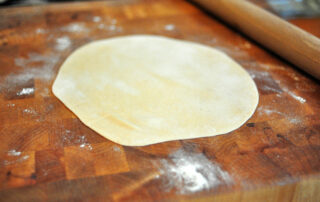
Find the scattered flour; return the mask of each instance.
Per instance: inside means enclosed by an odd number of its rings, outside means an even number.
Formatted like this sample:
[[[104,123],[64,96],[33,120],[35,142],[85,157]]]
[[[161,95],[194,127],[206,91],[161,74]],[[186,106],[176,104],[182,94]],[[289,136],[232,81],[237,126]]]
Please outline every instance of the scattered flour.
[[[269,74],[269,73],[265,71],[249,70],[249,73],[252,78],[261,81],[263,81],[263,85],[261,86],[259,86],[259,88],[266,91],[270,91],[278,94],[282,94],[283,92],[275,86],[274,82],[272,78]],[[306,102],[306,99],[297,95],[293,92],[284,87],[285,88],[281,88],[282,90],[288,94],[293,98],[303,104],[304,103]],[[280,84],[280,81],[276,80],[275,82],[279,84]]]
[[[225,184],[231,184],[232,180],[228,173],[220,168],[219,165],[213,163],[206,158],[206,156],[201,153],[193,153],[185,151],[182,148],[169,156],[171,160],[162,160],[161,163],[163,168],[160,172],[165,176],[165,189],[170,190],[175,187],[179,193],[184,194],[192,193],[211,189],[220,185]]]
[[[165,25],[165,30],[170,31],[174,30],[175,29],[175,25],[173,24],[169,24]]]
[[[120,151],[120,148],[116,146],[113,146],[113,151],[118,152]]]
[[[273,109],[270,109],[262,106],[257,109],[257,110],[260,116],[261,115],[266,115],[264,114],[268,115],[275,114],[284,115],[283,113]]]
[[[3,162],[4,167],[5,166],[17,163],[20,163],[30,158],[30,157],[31,156],[27,155],[25,156],[24,156],[16,160],[11,161],[5,160]]]
[[[41,95],[43,97],[48,97],[50,93],[48,88],[41,88],[43,89],[38,89],[39,93],[38,91],[39,95]]]
[[[8,75],[1,80],[0,81],[0,91],[4,89],[9,89],[16,86],[23,86],[30,82],[30,80],[35,79],[39,79],[43,81],[51,81],[55,75],[54,68],[60,58],[59,56],[51,54],[52,55],[41,55],[37,53],[29,53],[27,58],[19,57],[14,60],[16,66],[22,68],[16,73],[12,73]],[[16,93],[18,96],[27,95],[34,93],[35,88],[31,88],[27,87],[29,88],[24,88],[19,92]]]
[[[110,22],[112,25],[117,24],[117,20],[116,19],[112,19]]]
[[[24,156],[20,159],[18,160],[23,161],[29,159],[29,156],[27,155],[25,156]]]
[[[270,65],[261,63],[260,62],[259,66],[264,69],[266,70],[270,70]]]
[[[252,79],[255,79],[263,83],[261,84],[263,85],[259,85],[259,89],[260,89],[264,91],[276,93],[282,93],[282,92],[276,83],[272,78],[270,74],[268,72],[264,71],[252,70],[248,70],[250,75]]]
[[[47,176],[48,175],[48,171],[47,170],[42,168],[41,171],[42,169],[42,174],[43,176]]]
[[[90,150],[92,150],[93,149],[91,145],[92,144],[86,143],[84,143],[80,145],[80,148],[84,148]]]
[[[79,147],[84,149],[91,150],[93,149],[92,145],[89,143],[85,135],[75,135],[73,131],[66,129],[63,133],[62,140],[64,144],[79,144]]]
[[[101,22],[98,26],[99,29],[105,29],[106,25],[102,23]]]
[[[117,25],[117,20],[115,19],[109,19],[106,24],[104,23],[102,23],[98,24],[98,29],[105,30],[113,32],[121,32],[123,30],[121,26]],[[97,21],[97,20],[94,22],[99,22],[102,20]]]
[[[260,116],[268,115],[277,114],[286,119],[292,124],[298,124],[302,123],[303,120],[296,114],[292,113],[286,113],[282,112],[272,109],[268,108],[270,107],[264,107],[262,106],[258,108],[257,111]]]
[[[287,91],[288,94],[298,101],[303,104],[304,103],[306,102],[306,99],[303,98],[293,93],[294,92]]]
[[[115,25],[111,25],[110,27],[109,25],[109,30],[112,31],[116,30],[116,26]]]
[[[209,40],[208,43],[212,45],[215,45],[217,43],[217,39],[215,38],[213,38]]]
[[[118,26],[117,26],[114,24],[110,25],[106,25],[106,24],[101,23],[98,25],[98,29],[110,31],[115,32],[120,32],[122,31],[122,27]]]
[[[63,31],[74,33],[77,32],[75,33],[83,32],[87,32],[90,30],[82,23],[72,23],[68,25],[61,28],[62,32]]]
[[[101,17],[97,16],[94,16],[93,18],[93,22],[100,22],[101,21]]]
[[[28,58],[15,58],[15,65],[20,67],[23,69],[18,73],[9,75],[10,79],[13,80],[17,81],[17,83],[22,82],[24,82],[34,78],[45,80],[51,80],[55,74],[54,73],[53,69],[56,64],[59,60],[59,56],[51,54],[52,55],[41,55],[37,53],[30,53],[29,55],[28,53]]]
[[[302,104],[304,104],[307,100],[304,98],[295,94],[295,93],[291,91],[285,87],[283,87],[282,90],[288,94],[293,98],[298,101]],[[280,81],[276,81],[279,83],[280,85]]]
[[[21,154],[21,152],[19,152],[13,149],[13,150],[8,151],[8,156],[20,156]]]
[[[290,117],[289,122],[293,124],[298,124],[302,122],[303,121],[299,118],[291,118]]]
[[[26,95],[30,95],[34,93],[34,88],[24,88],[19,92],[16,94],[19,96]]]
[[[65,36],[61,37],[56,39],[56,44],[55,49],[59,51],[62,51],[69,48],[70,47],[72,43],[69,37]]]
[[[37,113],[34,109],[30,108],[31,109],[25,109],[24,108],[23,113],[30,114],[37,114]]]
[[[43,34],[47,32],[45,30],[41,28],[37,28],[35,32],[37,34]]]
[[[253,70],[249,70],[250,77],[251,76],[254,80],[254,78],[258,78],[259,79],[264,78],[269,76],[269,73],[267,72]]]

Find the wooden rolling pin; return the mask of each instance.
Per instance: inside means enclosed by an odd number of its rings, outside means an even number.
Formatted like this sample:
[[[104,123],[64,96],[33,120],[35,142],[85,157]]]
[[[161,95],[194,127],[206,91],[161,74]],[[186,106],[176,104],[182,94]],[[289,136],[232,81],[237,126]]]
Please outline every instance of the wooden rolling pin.
[[[307,72],[319,80],[320,80],[320,39],[312,35],[267,11],[245,0],[192,0],[204,8],[210,11],[260,43],[297,66],[301,69]]]

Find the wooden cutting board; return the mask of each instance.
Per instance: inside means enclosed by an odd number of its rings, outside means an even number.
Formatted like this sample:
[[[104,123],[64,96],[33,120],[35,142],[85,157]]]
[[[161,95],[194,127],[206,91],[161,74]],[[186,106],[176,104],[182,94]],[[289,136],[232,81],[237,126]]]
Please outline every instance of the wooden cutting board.
[[[173,0],[156,1],[150,0],[129,0],[123,1],[64,3],[41,6],[0,9],[0,185],[0,201],[44,200],[89,201],[121,200],[125,201],[188,200],[213,200],[217,194],[239,193],[260,188],[271,188],[277,196],[278,201],[297,199],[297,187],[294,183],[299,183],[306,179],[319,179],[320,169],[320,88],[319,82],[306,75],[209,14],[185,1]],[[130,34],[152,34],[187,40],[211,46],[223,51],[243,66],[251,75],[258,87],[260,96],[259,106],[251,119],[239,129],[227,134],[214,137],[169,142],[142,147],[125,147],[107,140],[87,127],[52,94],[51,86],[61,64],[73,50],[90,41]],[[320,18],[294,20],[291,22],[320,37]],[[313,189],[307,187],[308,194],[317,192],[313,184]],[[241,200],[240,194],[230,197]],[[260,199],[269,195],[254,195]]]

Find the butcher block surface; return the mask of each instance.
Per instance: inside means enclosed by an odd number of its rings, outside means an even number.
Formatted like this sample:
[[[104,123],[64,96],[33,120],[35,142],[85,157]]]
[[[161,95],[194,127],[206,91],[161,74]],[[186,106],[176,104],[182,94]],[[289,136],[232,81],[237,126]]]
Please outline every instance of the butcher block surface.
[[[319,201],[320,177],[320,86],[318,81],[307,75],[218,19],[186,1],[174,0],[157,1],[153,0],[129,0],[97,2],[65,3],[30,7],[0,8],[0,201],[172,201],[183,200],[206,201],[210,200],[221,201],[303,201],[307,198],[313,201]],[[63,61],[77,48],[91,41],[133,34],[147,34],[160,35],[195,42],[216,48],[224,52],[244,67],[254,80],[258,88],[260,97],[259,104],[253,116],[240,128],[227,134],[213,137],[168,142],[142,147],[130,147],[118,145],[104,138],[86,126],[51,93],[51,86]],[[320,33],[320,18],[291,20],[292,23],[319,37]]]

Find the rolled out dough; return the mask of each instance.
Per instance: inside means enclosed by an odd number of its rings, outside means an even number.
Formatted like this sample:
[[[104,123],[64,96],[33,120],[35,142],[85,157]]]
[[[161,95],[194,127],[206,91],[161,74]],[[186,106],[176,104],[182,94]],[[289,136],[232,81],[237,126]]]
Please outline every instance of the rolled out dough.
[[[67,58],[60,70],[52,88],[53,92],[70,110],[76,114],[83,123],[103,136],[119,144],[131,146],[140,146],[173,140],[212,136],[227,133],[238,128],[252,116],[258,103],[258,92],[254,82],[243,68],[222,52],[206,46],[184,41],[157,36],[138,35],[134,36],[119,37],[93,42],[78,49]]]

